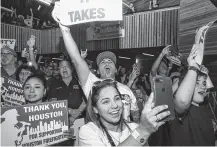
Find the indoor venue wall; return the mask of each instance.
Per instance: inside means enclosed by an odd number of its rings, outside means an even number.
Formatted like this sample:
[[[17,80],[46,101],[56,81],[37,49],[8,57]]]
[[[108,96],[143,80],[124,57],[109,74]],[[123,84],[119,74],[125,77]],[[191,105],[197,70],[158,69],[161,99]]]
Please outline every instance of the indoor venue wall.
[[[213,20],[217,19],[217,10],[215,6],[208,0],[181,0],[180,3],[180,23],[179,44],[179,48],[180,52],[184,54],[188,54],[190,51],[194,42],[195,33],[197,29]],[[207,33],[207,38],[205,41],[205,54],[217,54],[217,23],[214,23],[211,27]]]
[[[15,50],[18,52],[21,52],[23,48],[27,47],[27,40],[29,39],[31,35],[34,35],[36,38],[36,44],[37,48],[41,48],[41,32],[40,30],[36,30],[23,27],[13,25],[1,23],[1,38],[8,39],[16,39],[16,46]]]
[[[170,44],[173,45],[177,45],[178,34],[179,26],[179,7],[171,7],[171,8],[149,11],[141,13],[137,13],[133,15],[125,16],[124,19],[125,37],[121,38],[120,39],[120,48],[139,48],[150,47],[165,46]]]
[[[65,47],[63,41],[61,41],[62,36],[59,29],[40,30],[31,29],[13,25],[1,23],[1,38],[10,39],[16,39],[16,46],[15,50],[18,52],[21,52],[23,48],[27,47],[27,40],[31,37],[29,36],[34,35],[36,38],[36,45],[35,45],[39,54],[40,54],[59,53],[61,48]]]
[[[124,16],[123,21],[125,32],[125,37],[121,38],[105,40],[90,41],[86,41],[86,28],[88,24],[82,24],[72,26],[71,29],[72,34],[79,48],[86,48],[90,50],[96,50],[117,49],[140,48],[151,47],[164,46],[170,44],[177,45],[178,41],[179,23],[179,6],[168,8],[163,9],[150,11],[139,13],[135,13],[134,15],[130,15]]]
[[[106,40],[86,41],[86,28],[89,24],[82,24],[71,26],[71,33],[77,44],[79,49],[98,50],[117,49],[140,48],[152,47],[163,46],[170,44],[177,45],[179,25],[179,7],[174,7],[156,10],[139,13],[135,13],[134,15],[130,15],[124,16],[123,21],[125,32],[125,36],[122,38],[110,39]],[[2,38],[16,39],[18,47],[17,47],[16,51],[19,52],[26,46],[26,42],[29,38],[31,34],[36,36],[36,45],[39,54],[46,54],[64,52],[65,48],[63,40],[62,35],[59,28],[52,29],[46,30],[37,30],[10,25],[6,24],[2,24],[1,27],[2,32],[1,35]]]

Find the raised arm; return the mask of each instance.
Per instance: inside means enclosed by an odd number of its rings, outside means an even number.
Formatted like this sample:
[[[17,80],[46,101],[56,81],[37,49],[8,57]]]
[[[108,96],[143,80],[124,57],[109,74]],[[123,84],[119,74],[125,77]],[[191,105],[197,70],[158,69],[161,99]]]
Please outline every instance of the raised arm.
[[[35,36],[33,35],[31,35],[31,37],[27,42],[27,44],[29,48],[29,59],[32,63],[35,68],[38,69],[38,65],[37,65],[34,52],[35,40]]]
[[[186,75],[178,89],[176,94],[175,97],[174,102],[176,111],[180,114],[181,114],[185,113],[188,109],[191,103],[195,87],[195,86],[197,79],[197,72],[195,71],[200,69],[199,68],[199,67],[194,59],[197,54],[198,53],[193,53],[191,54],[190,54],[187,60],[188,60],[189,69]],[[196,70],[194,70],[195,68]]]
[[[151,69],[151,73],[150,73],[152,77],[155,77],[157,73],[158,68],[161,62],[161,61],[165,55],[169,52],[169,47],[171,46],[168,46],[164,48],[161,53],[155,61]]]
[[[31,15],[31,19],[30,17],[31,21],[33,21],[33,17],[34,19],[32,8],[30,8]]]
[[[81,86],[84,86],[87,80],[88,76],[90,72],[90,70],[87,63],[86,62],[81,56],[78,48],[74,40],[71,35],[70,30],[68,27],[63,26],[60,24],[59,24],[60,26],[64,41],[66,48],[67,51],[71,59],[75,66],[76,71],[80,82]]]
[[[52,13],[53,18],[58,22],[63,36],[64,41],[66,48],[67,51],[71,59],[74,64],[81,86],[84,86],[87,80],[88,76],[90,72],[90,68],[89,70],[88,65],[85,61],[81,56],[78,48],[70,32],[70,28],[67,27],[60,24],[59,18],[59,14],[60,8],[59,4],[56,1],[55,6],[55,7]]]

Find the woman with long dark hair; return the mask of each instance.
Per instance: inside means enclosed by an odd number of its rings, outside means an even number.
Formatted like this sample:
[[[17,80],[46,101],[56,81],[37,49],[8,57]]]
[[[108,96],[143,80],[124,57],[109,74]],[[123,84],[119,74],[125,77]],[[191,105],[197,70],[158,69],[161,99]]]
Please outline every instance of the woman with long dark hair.
[[[79,134],[79,142],[81,146],[125,146],[127,145],[136,146],[140,145],[141,146],[145,145],[150,135],[158,129],[161,125],[166,122],[160,121],[171,113],[168,111],[161,112],[167,109],[167,105],[154,107],[153,100],[153,96],[152,94],[146,103],[142,112],[141,117],[139,124],[126,122],[122,117],[123,105],[122,100],[122,96],[117,88],[116,82],[110,79],[99,81],[95,82],[88,100],[86,114],[86,122],[88,123],[81,127]]]

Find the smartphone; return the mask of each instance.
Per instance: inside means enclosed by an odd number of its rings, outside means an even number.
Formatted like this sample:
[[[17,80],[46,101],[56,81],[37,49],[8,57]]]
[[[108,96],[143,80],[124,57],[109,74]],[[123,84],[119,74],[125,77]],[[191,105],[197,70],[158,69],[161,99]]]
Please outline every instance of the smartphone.
[[[172,80],[168,77],[157,76],[153,79],[154,81],[153,89],[154,91],[154,98],[155,106],[166,105],[168,105],[168,111],[170,111],[170,116],[169,116],[162,120],[165,121],[173,120],[175,117],[174,104],[173,99],[172,84]]]

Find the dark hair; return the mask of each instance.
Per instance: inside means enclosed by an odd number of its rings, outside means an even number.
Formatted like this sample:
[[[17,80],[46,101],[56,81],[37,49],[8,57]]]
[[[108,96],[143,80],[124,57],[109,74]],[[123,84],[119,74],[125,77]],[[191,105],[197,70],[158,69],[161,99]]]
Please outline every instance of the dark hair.
[[[92,91],[89,95],[88,102],[87,101],[86,115],[85,119],[86,123],[91,122],[93,122],[95,124],[106,133],[106,135],[111,145],[111,146],[115,146],[115,145],[112,139],[107,130],[101,121],[100,122],[99,115],[95,113],[94,112],[93,107],[95,107],[99,99],[99,95],[102,89],[106,88],[107,87],[114,87],[117,91],[121,98],[121,95],[117,87],[117,83],[111,79],[107,79],[102,81],[97,81],[93,84]],[[121,120],[120,118],[121,125],[124,121],[122,117],[121,118]],[[122,128],[122,125],[121,126]]]
[[[42,83],[46,91],[47,91],[48,87],[47,89],[47,83],[46,79],[44,75],[39,73],[35,73],[37,74],[34,74],[28,77],[24,83],[23,86],[24,87],[28,80],[33,79],[31,78],[36,78],[40,80]],[[42,102],[45,102],[47,99],[47,92],[46,95],[42,98]]]
[[[86,121],[87,123],[89,122],[93,122],[97,124],[99,127],[98,117],[99,117],[98,115],[94,113],[93,108],[94,107],[96,106],[97,102],[99,99],[99,95],[102,89],[106,88],[107,87],[114,87],[117,91],[120,96],[121,96],[121,95],[117,87],[116,81],[115,83],[112,79],[107,79],[102,81],[97,81],[93,84],[92,91],[89,95],[87,105],[86,117]]]
[[[19,75],[22,70],[24,69],[29,71],[33,74],[35,74],[37,71],[34,66],[32,66],[26,63],[23,64],[17,68],[16,73],[15,71],[16,75],[16,80],[19,81],[20,81]]]

